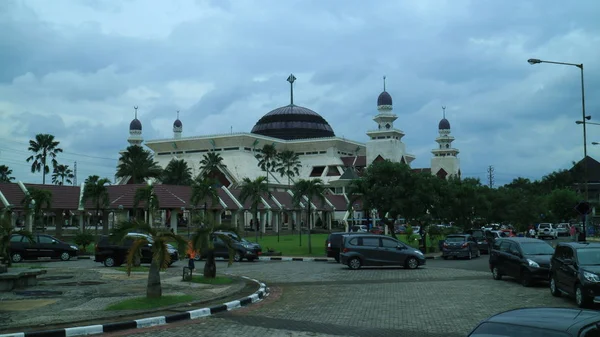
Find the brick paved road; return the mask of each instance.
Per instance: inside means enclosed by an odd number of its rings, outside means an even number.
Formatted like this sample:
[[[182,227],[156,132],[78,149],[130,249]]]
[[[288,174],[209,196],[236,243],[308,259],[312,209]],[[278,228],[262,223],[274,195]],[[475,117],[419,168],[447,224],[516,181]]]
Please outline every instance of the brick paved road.
[[[221,270],[237,275],[246,275],[265,281],[272,289],[272,295],[258,305],[196,321],[182,322],[176,325],[111,335],[116,336],[134,335],[139,336],[266,336],[383,336],[445,337],[464,336],[481,320],[493,314],[506,310],[523,307],[546,306],[575,307],[570,300],[550,297],[547,285],[525,288],[513,281],[493,281],[489,272],[435,267],[437,262],[418,270],[405,270],[401,268],[381,268],[352,271],[343,266],[333,263],[299,262],[267,262],[241,263]]]

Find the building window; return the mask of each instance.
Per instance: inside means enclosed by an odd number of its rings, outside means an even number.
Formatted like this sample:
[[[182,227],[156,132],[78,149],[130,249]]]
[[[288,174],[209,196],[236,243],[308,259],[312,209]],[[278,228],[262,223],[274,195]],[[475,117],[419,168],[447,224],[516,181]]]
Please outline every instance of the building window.
[[[312,170],[310,176],[311,177],[319,177],[323,174],[325,167],[326,166],[314,166]]]
[[[338,170],[337,166],[329,166],[327,176],[340,176],[339,170]]]

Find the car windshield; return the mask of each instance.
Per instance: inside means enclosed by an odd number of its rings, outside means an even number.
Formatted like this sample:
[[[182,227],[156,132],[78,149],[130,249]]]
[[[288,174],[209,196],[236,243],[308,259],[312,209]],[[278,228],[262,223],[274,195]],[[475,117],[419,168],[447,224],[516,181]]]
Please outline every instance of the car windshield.
[[[523,252],[524,255],[551,255],[554,253],[554,249],[550,245],[545,242],[533,242],[529,243],[521,243],[521,248]]]
[[[600,265],[600,248],[584,248],[582,249],[578,249],[577,252],[578,261],[580,265]]]
[[[465,237],[463,236],[448,236],[446,239],[447,242],[454,243],[459,242],[463,242],[465,241]]]
[[[567,337],[570,335],[560,331],[550,330],[541,328],[518,325],[501,324],[501,323],[484,322],[474,331],[468,337],[519,337],[523,336],[534,337]],[[514,323],[518,324],[518,321]]]

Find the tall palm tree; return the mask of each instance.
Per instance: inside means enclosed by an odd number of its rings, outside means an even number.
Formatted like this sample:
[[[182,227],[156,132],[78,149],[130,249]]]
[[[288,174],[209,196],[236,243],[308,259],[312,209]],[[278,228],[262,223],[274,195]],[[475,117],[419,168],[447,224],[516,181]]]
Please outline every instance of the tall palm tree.
[[[215,180],[211,178],[198,176],[193,182],[192,185],[191,203],[197,207],[201,203],[209,199],[212,207],[219,202],[219,198],[217,190],[215,188]],[[208,220],[206,214],[204,214],[204,219],[205,223]]]
[[[192,170],[184,159],[176,160],[178,159],[172,159],[168,164],[164,170],[163,169],[161,180],[163,184],[177,185],[181,185],[188,186],[192,183]]]
[[[240,195],[240,203],[245,204],[246,200],[251,200],[251,210],[255,224],[259,224],[258,215],[258,206],[261,201],[263,195],[269,191],[266,184],[266,178],[261,176],[252,181],[248,178],[243,178],[242,185]],[[258,242],[258,237],[260,226],[258,226],[258,230],[256,230],[256,239]]]
[[[269,179],[270,173],[276,169],[278,162],[278,153],[276,149],[274,144],[265,144],[262,149],[262,151],[255,156],[258,161],[258,165],[262,170],[266,172],[266,184],[267,188],[268,198],[271,199],[271,195],[269,189]],[[269,221],[269,217],[267,212],[265,221],[268,227]]]
[[[64,185],[65,182],[72,185],[72,180],[74,177],[73,171],[70,169],[68,165],[59,164],[54,167],[54,170],[52,176],[52,183],[56,185]]]
[[[162,169],[154,159],[151,152],[144,149],[140,146],[136,145],[127,147],[126,151],[121,154],[117,168],[116,177],[120,178],[131,177],[131,181],[130,182],[134,184],[143,182],[147,178],[159,178],[162,173]]]
[[[29,188],[27,193],[21,203],[26,211],[33,211],[33,223],[37,222],[39,216],[44,210],[51,209],[53,196],[51,191],[47,190],[33,188]],[[27,230],[31,231],[32,227]]]
[[[48,159],[54,168],[57,164],[56,157],[58,153],[63,153],[62,149],[57,146],[61,143],[56,141],[53,135],[49,134],[37,134],[34,140],[30,140],[28,150],[35,153],[26,159],[27,162],[32,161],[31,170],[32,173],[38,172],[42,172],[43,176],[42,184],[45,184],[45,180],[46,174],[50,172],[50,169],[48,165]]]
[[[152,253],[152,259],[149,270],[146,292],[146,298],[160,298],[162,295],[162,288],[160,274],[160,270],[164,270],[172,263],[168,245],[169,241],[175,243],[180,256],[184,256],[188,245],[187,241],[182,237],[167,230],[161,229],[156,229],[146,223],[134,221],[132,222],[123,222],[114,227],[112,231],[113,237],[119,240],[124,240],[127,234],[133,232],[147,234],[149,238],[140,237],[135,240],[129,250],[126,261],[127,267],[127,274],[130,275],[131,269],[139,258],[139,253],[141,248],[150,244]]]
[[[307,180],[303,179],[299,179],[295,184],[292,190],[293,196],[293,201],[295,205],[299,205],[303,201],[303,197],[307,197],[308,201],[304,201],[307,203],[307,218],[309,231],[308,232],[308,236],[309,254],[312,254],[311,235],[310,231],[312,222],[311,209],[311,203],[314,198],[318,199],[323,205],[325,202],[323,181],[320,179],[311,179]]]
[[[81,201],[83,205],[89,200],[92,202],[95,208],[96,223],[95,226],[95,235],[98,236],[98,225],[100,217],[99,216],[100,210],[105,210],[109,205],[109,197],[107,185],[111,184],[109,178],[101,178],[97,175],[93,175],[88,177],[85,181],[84,186],[84,190]]]
[[[211,152],[205,153],[200,163],[200,168],[203,175],[209,177],[216,178],[220,172],[226,168],[226,166],[223,162],[223,159],[219,153]]]
[[[9,166],[4,165],[0,165],[0,183],[9,183],[16,179],[12,176],[13,171],[8,167]]]
[[[232,265],[236,253],[234,249],[231,237],[221,233],[226,232],[233,232],[237,234],[237,228],[226,226],[215,226],[213,221],[208,220],[205,224],[205,226],[198,228],[191,238],[190,244],[192,251],[201,253],[201,256],[206,258],[203,274],[204,278],[216,278],[216,267],[213,240],[214,237],[218,237],[224,242],[228,249],[228,266]]]
[[[291,150],[285,150],[278,153],[276,170],[282,177],[286,176],[288,180],[288,189],[291,188],[291,178],[300,175],[299,169],[303,166],[299,158],[298,154]]]
[[[159,201],[157,196],[155,193],[153,185],[146,185],[148,186],[141,187],[136,190],[134,197],[134,208],[138,209],[137,208],[140,202],[144,202],[147,213],[144,217],[144,221],[152,225],[150,222],[150,216],[154,214],[155,211],[159,209]]]

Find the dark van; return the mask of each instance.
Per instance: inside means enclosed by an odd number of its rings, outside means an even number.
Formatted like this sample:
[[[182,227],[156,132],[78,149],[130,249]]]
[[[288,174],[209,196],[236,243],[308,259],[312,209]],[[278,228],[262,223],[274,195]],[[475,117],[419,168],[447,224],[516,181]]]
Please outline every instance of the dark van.
[[[527,287],[532,285],[536,280],[549,280],[549,271],[551,258],[554,253],[554,248],[544,241],[538,239],[518,237],[496,239],[494,243],[490,255],[489,266],[495,280],[499,280],[505,275],[519,280],[523,286]]]
[[[340,254],[341,263],[346,265],[351,269],[358,269],[364,266],[402,266],[408,269],[415,269],[426,263],[425,257],[422,252],[403,243],[395,239],[383,235],[367,234],[363,233],[359,235],[344,235],[342,241],[342,250]]]
[[[365,234],[358,232],[338,232],[334,233],[330,233],[325,242],[326,252],[326,257],[333,257],[339,264],[340,260],[340,251],[342,243],[342,239],[343,235],[348,235]]]

